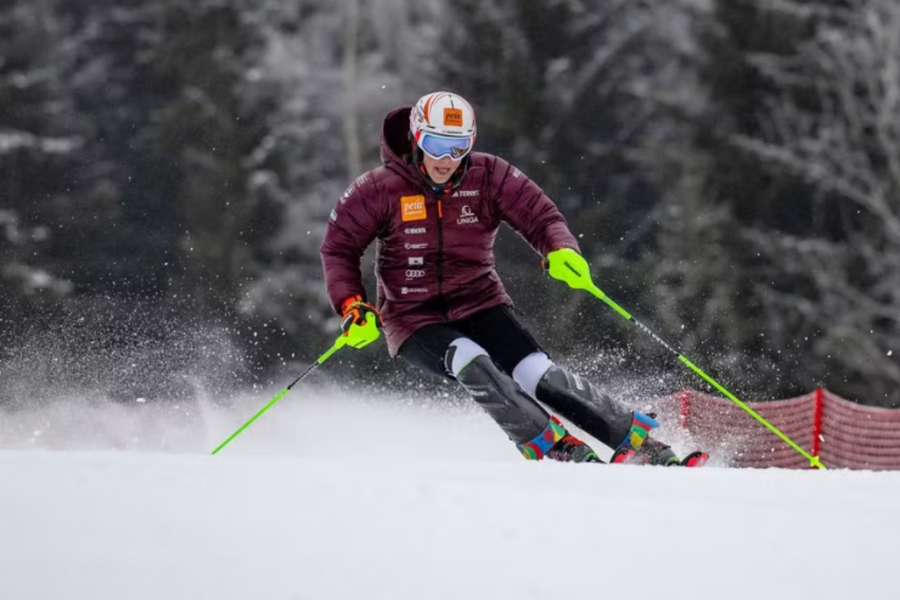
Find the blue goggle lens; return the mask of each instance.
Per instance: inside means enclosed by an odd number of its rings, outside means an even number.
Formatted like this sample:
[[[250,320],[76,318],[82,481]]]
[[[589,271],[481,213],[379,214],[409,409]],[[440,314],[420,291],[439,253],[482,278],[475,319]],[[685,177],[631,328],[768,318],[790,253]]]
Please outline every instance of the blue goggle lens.
[[[472,144],[471,138],[453,138],[440,136],[426,133],[419,143],[420,148],[430,157],[437,160],[446,157],[456,160],[463,158],[470,151]]]

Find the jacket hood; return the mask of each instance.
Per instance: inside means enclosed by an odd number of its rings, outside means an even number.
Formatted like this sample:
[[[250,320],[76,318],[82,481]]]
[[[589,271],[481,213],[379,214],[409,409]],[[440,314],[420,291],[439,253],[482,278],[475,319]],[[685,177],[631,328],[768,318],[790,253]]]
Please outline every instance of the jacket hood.
[[[383,122],[381,145],[381,157],[384,164],[394,163],[398,166],[410,168],[410,172],[414,174],[415,170],[411,168],[410,160],[412,149],[408,134],[409,130],[409,117],[412,107],[407,106],[395,109],[388,113]]]

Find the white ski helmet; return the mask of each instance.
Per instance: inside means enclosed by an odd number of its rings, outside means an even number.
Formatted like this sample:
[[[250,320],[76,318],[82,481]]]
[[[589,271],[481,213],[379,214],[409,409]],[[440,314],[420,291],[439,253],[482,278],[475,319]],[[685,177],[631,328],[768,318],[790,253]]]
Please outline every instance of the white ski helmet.
[[[468,154],[474,145],[476,136],[476,122],[474,110],[468,101],[456,94],[444,91],[438,91],[427,94],[419,99],[410,114],[410,133],[417,146],[426,154],[436,160],[447,156],[459,161]]]

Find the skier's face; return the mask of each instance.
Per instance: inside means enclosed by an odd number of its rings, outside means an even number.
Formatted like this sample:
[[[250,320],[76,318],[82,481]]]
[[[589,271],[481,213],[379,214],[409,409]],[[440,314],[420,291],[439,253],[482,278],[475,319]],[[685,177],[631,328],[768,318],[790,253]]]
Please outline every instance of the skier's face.
[[[440,159],[434,159],[427,155],[423,155],[423,163],[427,173],[433,182],[440,185],[445,183],[454,175],[462,160],[455,160],[449,157],[445,157]]]

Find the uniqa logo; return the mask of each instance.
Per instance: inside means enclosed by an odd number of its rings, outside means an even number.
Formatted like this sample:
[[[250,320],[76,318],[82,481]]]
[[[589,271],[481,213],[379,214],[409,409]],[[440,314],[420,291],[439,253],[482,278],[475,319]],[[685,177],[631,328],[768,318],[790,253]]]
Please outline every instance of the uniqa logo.
[[[457,220],[457,224],[460,225],[478,223],[479,221],[478,217],[474,213],[469,205],[462,205],[460,212],[460,216]]]

